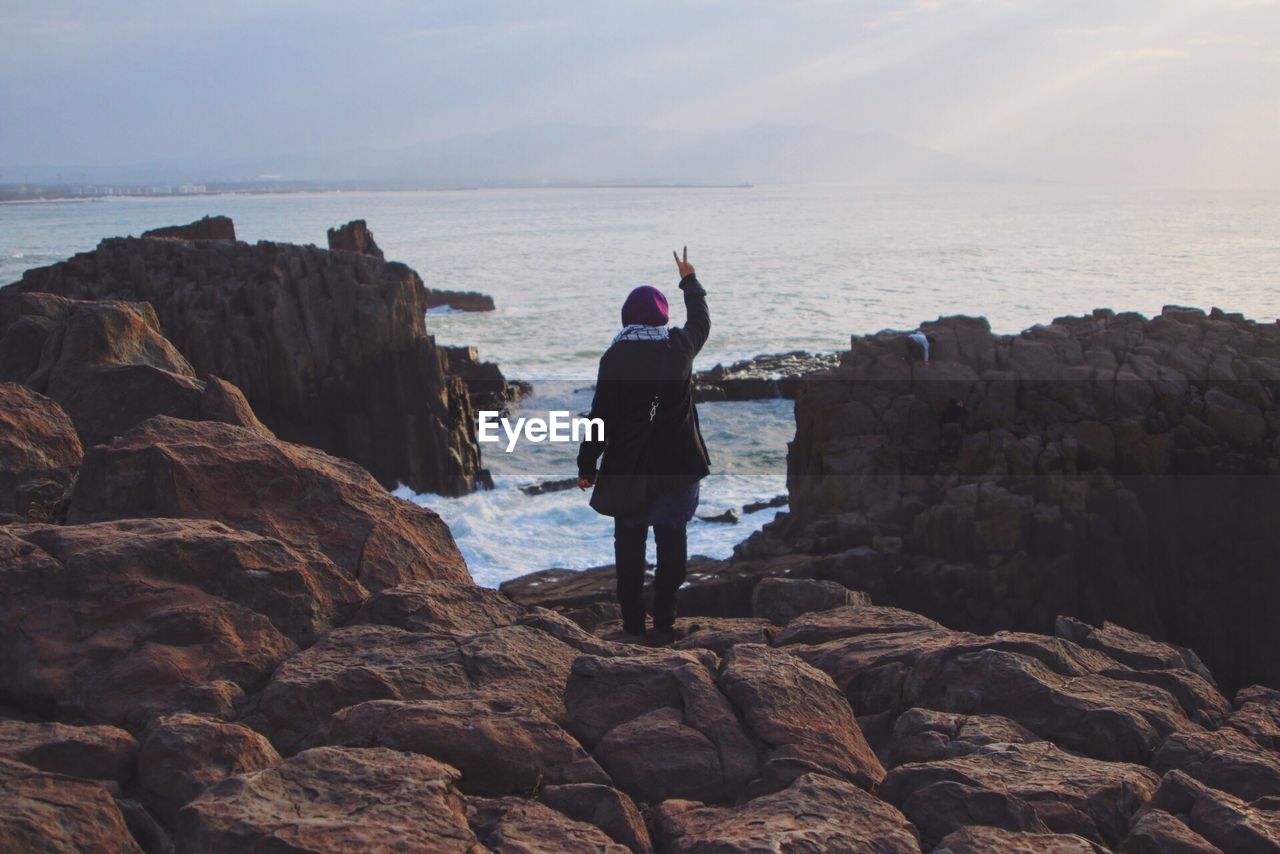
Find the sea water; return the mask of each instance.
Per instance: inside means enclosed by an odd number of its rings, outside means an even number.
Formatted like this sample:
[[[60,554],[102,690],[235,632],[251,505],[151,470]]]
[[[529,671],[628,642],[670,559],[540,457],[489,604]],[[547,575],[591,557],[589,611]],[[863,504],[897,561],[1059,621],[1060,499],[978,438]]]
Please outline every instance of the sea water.
[[[1010,332],[1101,306],[1153,314],[1166,304],[1219,307],[1271,323],[1280,312],[1280,191],[1075,188],[1047,185],[868,188],[830,185],[707,189],[561,189],[239,195],[0,205],[0,284],[18,279],[22,272],[92,248],[99,239],[222,213],[234,218],[239,239],[325,244],[326,228],[364,217],[388,258],[407,262],[434,288],[479,291],[493,295],[499,308],[491,313],[429,313],[427,327],[443,344],[474,344],[509,377],[532,381],[536,393],[511,414],[544,415],[549,409],[587,410],[598,359],[618,328],[621,302],[632,286],[647,282],[667,291],[675,324],[684,323],[671,250],[685,246],[708,292],[713,330],[696,368],[791,348],[831,353],[848,347],[849,336],[887,328],[908,329],[944,314],[985,315],[997,332]],[[479,583],[490,584],[550,566],[578,568],[612,562],[611,524],[588,509],[585,494],[574,490],[527,497],[517,487],[573,473],[573,447],[541,445],[536,453],[485,452],[498,488],[456,499],[398,493],[435,508],[448,522]],[[701,514],[710,515],[785,492],[785,452],[795,430],[789,401],[700,404],[715,473],[704,482]],[[746,514],[738,525],[695,521],[690,528],[690,553],[723,557],[777,511]]]

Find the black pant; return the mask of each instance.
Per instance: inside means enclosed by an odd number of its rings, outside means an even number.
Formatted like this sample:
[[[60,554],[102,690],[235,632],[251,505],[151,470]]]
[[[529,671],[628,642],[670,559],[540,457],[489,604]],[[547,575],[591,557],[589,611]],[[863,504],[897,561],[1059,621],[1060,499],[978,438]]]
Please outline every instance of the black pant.
[[[625,523],[615,519],[615,558],[617,585],[617,596],[625,629],[637,633],[645,629],[645,611],[643,593],[646,564],[645,551],[649,525],[642,523]],[[675,621],[677,592],[685,580],[687,560],[686,526],[653,525],[657,554],[653,607],[654,624],[656,628],[669,628]]]

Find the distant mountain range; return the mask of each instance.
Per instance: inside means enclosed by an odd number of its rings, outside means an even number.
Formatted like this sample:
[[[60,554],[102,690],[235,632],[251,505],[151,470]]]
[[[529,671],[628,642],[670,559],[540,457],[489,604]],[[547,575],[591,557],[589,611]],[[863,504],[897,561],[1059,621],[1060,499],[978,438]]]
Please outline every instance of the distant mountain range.
[[[203,164],[175,159],[120,166],[40,166],[4,168],[5,180],[105,183],[210,183],[301,182],[341,185],[428,187],[645,184],[723,184],[840,181],[866,183],[1007,182],[1028,180],[881,133],[848,133],[821,127],[765,126],[722,132],[665,132],[632,128],[555,124],[460,136],[389,149],[368,148],[329,153],[305,152]]]

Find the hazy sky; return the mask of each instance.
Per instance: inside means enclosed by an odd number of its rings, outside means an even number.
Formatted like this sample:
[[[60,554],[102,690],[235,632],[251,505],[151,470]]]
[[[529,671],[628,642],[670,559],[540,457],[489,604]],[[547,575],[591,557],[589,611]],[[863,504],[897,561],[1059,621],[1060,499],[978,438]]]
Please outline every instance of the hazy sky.
[[[1054,180],[1280,185],[1280,2],[1269,0],[953,0],[758,2],[747,0],[563,2],[485,2],[240,0],[0,1],[0,181],[27,163],[93,167],[173,158],[212,162],[268,154],[401,146],[437,138],[552,122],[720,131],[758,125],[821,125],[848,131],[880,131],[985,164]]]

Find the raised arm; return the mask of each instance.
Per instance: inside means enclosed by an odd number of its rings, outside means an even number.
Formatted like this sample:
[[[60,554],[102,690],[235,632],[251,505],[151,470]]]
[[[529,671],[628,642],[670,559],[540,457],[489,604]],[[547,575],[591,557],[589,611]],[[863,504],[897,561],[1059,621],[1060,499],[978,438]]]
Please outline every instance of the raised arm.
[[[679,286],[684,295],[687,319],[684,329],[692,346],[693,356],[699,352],[708,338],[710,329],[710,319],[705,290],[697,279],[694,268],[687,260],[687,245],[683,250],[683,255],[673,252],[681,279]]]

